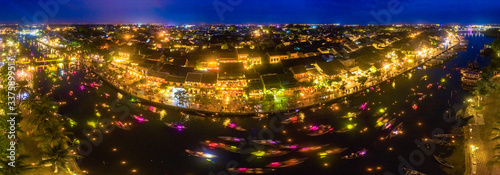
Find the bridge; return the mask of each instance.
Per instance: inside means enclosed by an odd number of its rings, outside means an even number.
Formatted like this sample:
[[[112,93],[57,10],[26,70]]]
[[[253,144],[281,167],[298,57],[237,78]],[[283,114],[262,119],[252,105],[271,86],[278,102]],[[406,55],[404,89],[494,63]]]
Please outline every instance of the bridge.
[[[483,32],[478,31],[476,32],[466,32],[456,33],[460,36],[473,37],[483,37],[485,36]]]

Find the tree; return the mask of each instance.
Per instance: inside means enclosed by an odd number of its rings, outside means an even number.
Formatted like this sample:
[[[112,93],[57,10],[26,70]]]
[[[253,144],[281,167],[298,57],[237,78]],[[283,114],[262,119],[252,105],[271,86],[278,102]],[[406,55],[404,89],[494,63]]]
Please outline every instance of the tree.
[[[183,90],[180,90],[174,93],[174,98],[178,100],[178,104],[185,104],[187,101],[187,92]]]
[[[342,81],[342,78],[338,76],[337,76],[331,81],[336,82],[338,83]]]
[[[27,123],[30,127],[34,133],[39,133],[43,131],[42,128],[44,128],[48,123],[53,122],[57,122],[57,116],[54,114],[58,111],[57,108],[57,104],[56,106],[50,97],[44,96],[38,100],[34,102],[34,106],[31,106],[32,112],[33,115],[29,118],[28,119]]]
[[[344,90],[345,92],[346,88],[345,84],[342,84],[340,88],[343,92]]]
[[[500,39],[496,39],[492,44],[491,46],[493,51],[498,54],[499,52],[500,54]]]
[[[35,138],[35,140],[39,141],[39,145],[38,146],[43,150],[47,150],[59,144],[61,144],[64,146],[71,142],[70,138],[67,136],[72,135],[72,132],[68,132],[64,131],[64,128],[62,124],[58,122],[50,122],[43,130],[43,134],[40,135]]]
[[[365,76],[362,76],[357,78],[357,82],[361,84],[363,84],[369,79]]]
[[[56,145],[50,149],[44,152],[44,159],[38,163],[41,165],[50,164],[54,170],[54,173],[58,173],[60,168],[69,172],[69,167],[68,162],[72,160],[71,159],[75,158],[79,158],[83,157],[79,155],[74,151],[74,147],[67,147],[67,148],[62,144],[58,144]]]
[[[492,129],[492,134],[495,134],[495,136],[489,140],[493,141],[497,141],[500,140],[500,122],[495,122],[495,126]],[[489,161],[488,164],[500,164],[500,156],[498,155],[494,155],[492,159],[492,160]],[[500,151],[500,144],[498,144],[491,150],[495,152]]]
[[[20,175],[25,174],[30,171],[31,171],[38,167],[37,166],[26,164],[26,163],[28,156],[24,155],[18,155],[15,162],[14,162],[13,166],[11,166],[10,167],[9,162],[11,162],[8,158],[4,157],[0,157],[0,166],[1,166],[0,170],[0,174],[11,175]]]
[[[264,93],[263,99],[264,97],[264,101],[269,102],[274,102],[275,98],[273,94],[267,93],[265,95]]]

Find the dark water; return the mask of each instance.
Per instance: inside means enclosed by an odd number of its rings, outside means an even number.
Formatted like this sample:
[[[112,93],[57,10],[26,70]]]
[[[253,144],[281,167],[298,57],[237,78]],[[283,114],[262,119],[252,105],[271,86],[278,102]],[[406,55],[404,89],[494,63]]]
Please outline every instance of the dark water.
[[[89,140],[81,131],[92,132],[87,122],[118,118],[128,110],[131,114],[142,115],[150,121],[140,123],[131,116],[122,121],[133,124],[131,131],[117,128],[102,132],[103,137],[93,144],[85,157],[80,163],[81,168],[93,174],[145,174],[150,175],[173,174],[228,174],[226,167],[263,167],[273,161],[281,161],[293,158],[309,158],[303,163],[293,167],[275,170],[272,174],[382,174],[387,171],[397,173],[399,162],[398,155],[408,161],[411,151],[420,150],[413,141],[431,137],[433,129],[440,128],[449,133],[455,123],[442,120],[443,113],[453,104],[462,100],[468,93],[461,90],[459,71],[453,70],[452,67],[464,67],[476,58],[481,66],[486,66],[488,60],[477,55],[484,44],[494,40],[482,37],[471,37],[468,51],[459,52],[458,57],[444,64],[447,68],[440,67],[414,70],[409,74],[400,75],[392,81],[379,85],[381,91],[376,92],[377,88],[347,99],[351,101],[349,105],[339,104],[339,110],[332,110],[328,108],[333,102],[327,104],[314,113],[306,109],[302,110],[303,120],[297,123],[281,124],[275,115],[260,120],[247,117],[197,117],[193,115],[183,117],[179,111],[167,109],[167,116],[160,122],[158,114],[126,105],[122,101],[111,110],[101,104],[110,105],[117,99],[117,90],[105,83],[97,89],[86,85],[82,91],[80,85],[99,81],[98,77],[92,77],[82,66],[65,64],[59,67],[36,69],[43,92],[49,92],[52,85],[62,85],[53,90],[52,96],[58,101],[64,101],[68,104],[60,106],[60,113],[73,119],[78,123],[72,130],[82,143]],[[281,157],[263,158],[255,158],[248,154],[238,154],[202,146],[199,142],[207,140],[221,142],[216,136],[231,136],[247,138],[280,140],[286,143],[293,143],[301,145],[313,145],[330,144],[327,148],[334,147],[348,147],[349,149],[341,154],[320,158],[316,152],[306,153],[293,152]],[[387,135],[389,131],[382,131],[374,127],[378,117],[372,115],[384,108],[391,118],[396,118],[396,124],[402,122],[404,133],[389,140],[379,140]],[[337,133],[313,137],[307,135],[303,128],[308,125],[330,124],[337,130],[353,124],[357,124],[351,132]],[[439,165],[431,156],[425,156],[423,162],[413,168],[428,174],[444,174]],[[185,149],[210,152],[218,157],[210,161],[185,154]],[[369,150],[364,157],[351,160],[344,160],[339,157],[364,148]],[[353,120],[338,118],[348,112],[360,112],[359,106],[367,101],[367,109]],[[180,132],[165,126],[164,121],[171,122],[183,121],[188,128]],[[235,131],[224,127],[222,123],[228,119],[246,129],[246,132]],[[435,154],[450,155],[453,150],[437,147]],[[239,145],[244,151],[251,151],[259,148],[252,144]],[[426,98],[420,101],[414,93],[428,94]],[[412,110],[413,101],[417,102],[418,110]],[[458,95],[451,96],[452,91],[458,91]],[[425,87],[430,83],[434,85],[430,88]],[[427,80],[420,80],[424,76],[428,76]],[[96,110],[100,113],[101,117],[96,116]],[[445,78],[448,73],[452,78]]]

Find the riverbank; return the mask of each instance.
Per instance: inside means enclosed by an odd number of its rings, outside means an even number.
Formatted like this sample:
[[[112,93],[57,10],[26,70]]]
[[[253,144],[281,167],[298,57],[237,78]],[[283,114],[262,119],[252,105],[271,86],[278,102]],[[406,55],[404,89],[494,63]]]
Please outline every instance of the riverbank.
[[[331,102],[354,95],[367,89],[370,87],[376,86],[392,79],[402,74],[410,71],[420,66],[423,66],[426,62],[443,54],[454,48],[458,44],[455,44],[435,55],[431,57],[426,58],[422,61],[390,75],[377,81],[367,82],[362,85],[351,87],[352,90],[347,93],[333,93],[316,98],[308,99],[300,105],[291,107],[289,106],[284,109],[272,110],[263,110],[259,111],[251,110],[222,110],[222,106],[197,105],[191,106],[187,105],[181,106],[175,103],[175,99],[163,101],[152,99],[151,96],[142,95],[136,92],[134,93],[132,89],[113,82],[106,77],[108,77],[104,72],[98,71],[96,67],[90,62],[82,61],[91,71],[99,76],[103,80],[121,92],[127,94],[144,102],[159,106],[198,113],[209,113],[214,115],[233,116],[249,116],[259,114],[265,114],[280,113],[298,109],[307,109],[323,103]]]

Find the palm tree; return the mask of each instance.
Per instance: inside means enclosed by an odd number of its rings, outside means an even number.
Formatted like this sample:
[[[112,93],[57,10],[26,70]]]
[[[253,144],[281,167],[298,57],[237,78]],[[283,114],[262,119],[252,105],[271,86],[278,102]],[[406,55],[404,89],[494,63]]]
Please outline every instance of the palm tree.
[[[54,169],[54,173],[58,173],[60,168],[69,172],[70,171],[68,162],[69,163],[73,158],[79,158],[83,157],[79,155],[74,151],[74,147],[70,147],[66,148],[63,144],[58,144],[44,152],[44,157],[42,158],[43,160],[39,162],[40,165],[51,164],[52,168]]]
[[[0,174],[19,175],[25,174],[26,173],[37,168],[37,166],[26,164],[26,159],[29,157],[25,155],[19,155],[16,159],[16,160],[13,164],[14,166],[9,165],[9,164],[11,161],[5,157],[1,157],[0,160],[0,166],[1,166],[0,170]]]
[[[43,150],[47,150],[59,144],[62,144],[63,146],[67,146],[67,144],[71,142],[70,138],[68,136],[73,134],[69,132],[64,131],[64,128],[62,124],[58,122],[49,122],[47,126],[43,128],[43,134],[40,135],[35,138],[35,140],[39,141],[39,145],[38,146]]]
[[[49,97],[45,96],[43,96],[38,100],[32,103],[33,106],[31,107],[33,111],[33,115],[29,117],[27,121],[29,125],[33,132],[37,132],[39,133],[41,132],[43,127],[46,126],[49,122],[54,121],[58,118],[55,114],[57,111],[57,107]]]

